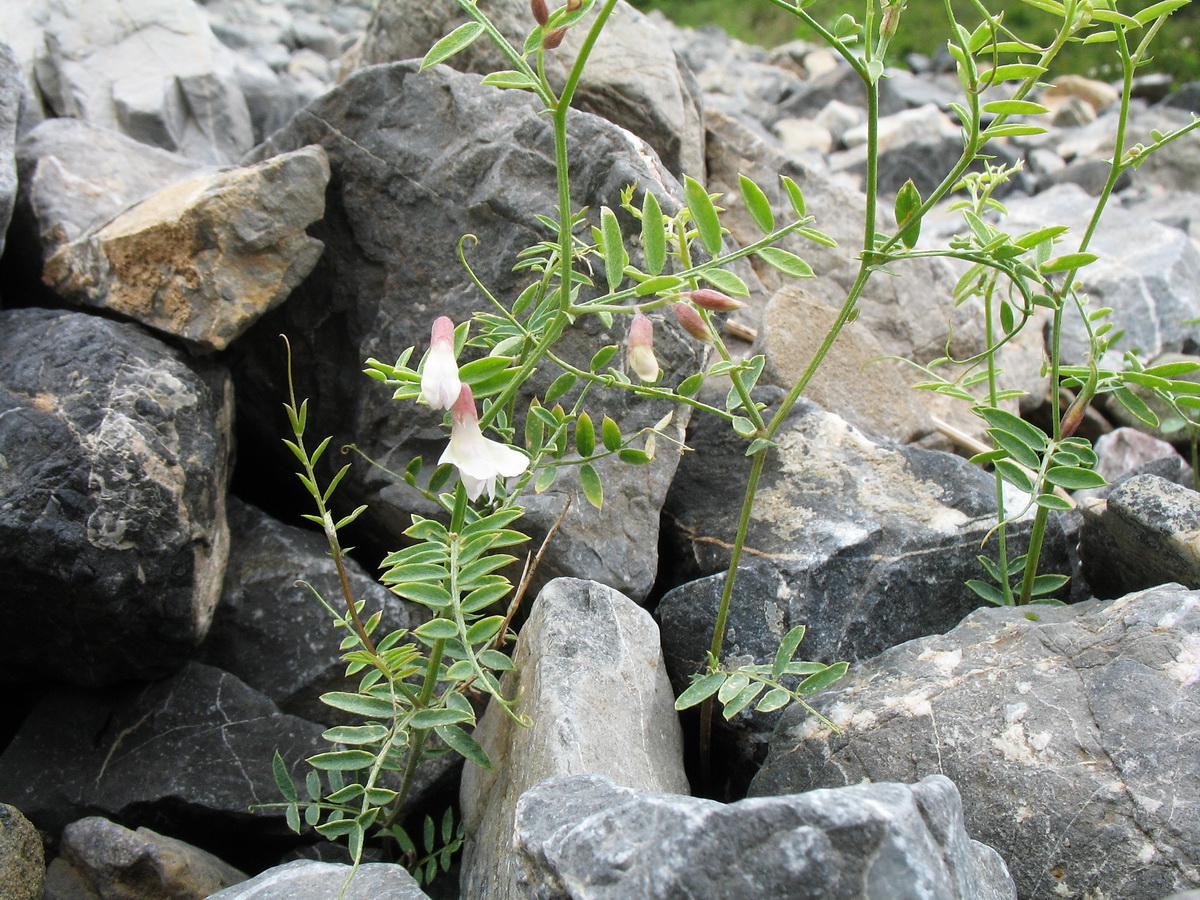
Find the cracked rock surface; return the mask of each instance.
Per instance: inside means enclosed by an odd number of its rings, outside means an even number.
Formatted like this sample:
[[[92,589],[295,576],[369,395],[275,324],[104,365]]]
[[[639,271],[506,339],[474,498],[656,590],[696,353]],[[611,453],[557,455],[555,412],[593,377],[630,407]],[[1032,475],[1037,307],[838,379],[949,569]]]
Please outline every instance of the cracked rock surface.
[[[963,827],[958,793],[949,780],[935,775],[914,785],[872,784],[791,796],[750,799],[726,805],[716,801],[621,787],[604,777],[589,775],[546,780],[525,794],[518,805],[515,840],[521,857],[528,897],[543,900],[654,900],[670,898],[773,898],[777,900],[898,900],[904,898],[937,898],[941,900],[1008,900],[1015,896],[1011,880],[995,851],[970,839]]]
[[[949,634],[907,642],[854,669],[838,687],[816,696],[812,706],[840,727],[841,736],[801,710],[788,711],[773,739],[767,763],[751,785],[751,795],[764,796],[872,781],[915,781],[932,774],[946,774],[960,787],[966,826],[973,837],[995,848],[1007,862],[1022,900],[1099,897],[1151,900],[1200,883],[1200,741],[1200,593],[1167,584],[1110,602],[1092,601],[1067,606],[978,610]]]
[[[228,547],[225,501],[232,455],[232,389],[224,367],[193,361],[137,327],[83,314],[34,309],[0,311],[0,585],[0,681],[26,683],[46,678],[100,687],[133,678],[157,678],[178,668],[205,635],[220,594]]]
[[[42,830],[56,832],[85,815],[98,814],[128,824],[153,828],[216,851],[240,852],[239,840],[286,832],[282,814],[251,814],[248,805],[280,801],[271,766],[276,749],[301,783],[307,768],[302,759],[327,746],[320,738],[323,727],[280,712],[273,702],[228,673],[197,663],[188,663],[178,674],[155,684],[102,693],[63,688],[49,691],[36,706],[0,759],[0,795],[8,797]]]

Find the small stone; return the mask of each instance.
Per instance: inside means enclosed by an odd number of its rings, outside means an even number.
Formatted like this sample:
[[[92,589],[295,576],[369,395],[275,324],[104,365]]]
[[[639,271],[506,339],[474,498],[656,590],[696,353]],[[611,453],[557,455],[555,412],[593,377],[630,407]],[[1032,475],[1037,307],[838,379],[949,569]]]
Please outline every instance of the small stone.
[[[133,831],[101,817],[90,817],[73,823],[64,830],[62,844],[63,860],[78,873],[80,878],[102,897],[126,900],[159,900],[165,896],[175,900],[201,900],[226,887],[245,881],[248,876],[203,850],[143,827]]]
[[[42,840],[35,827],[15,807],[0,803],[0,896],[7,900],[42,900],[45,866]]]

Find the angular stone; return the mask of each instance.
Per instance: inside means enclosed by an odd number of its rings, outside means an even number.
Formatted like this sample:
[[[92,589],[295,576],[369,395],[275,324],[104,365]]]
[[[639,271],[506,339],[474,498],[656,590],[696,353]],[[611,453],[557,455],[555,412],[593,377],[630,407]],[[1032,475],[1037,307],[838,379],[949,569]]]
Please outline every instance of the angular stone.
[[[779,183],[779,175],[788,175],[803,189],[808,213],[817,217],[812,226],[833,238],[839,245],[831,248],[797,235],[788,236],[778,245],[808,261],[817,277],[803,281],[803,288],[829,308],[839,309],[858,272],[857,247],[861,246],[866,196],[818,168],[788,157],[742,123],[721,113],[707,114],[709,190],[722,192],[723,220],[738,245],[745,246],[763,236],[743,204],[738,186],[740,174],[751,178],[765,190],[778,222],[795,216]],[[924,364],[945,354],[951,334],[955,356],[966,357],[982,350],[981,314],[970,302],[955,307],[953,289],[958,277],[946,262],[922,259],[895,265],[899,277],[873,277],[861,297],[855,329],[869,333],[886,353]],[[738,313],[756,326],[762,321],[764,304],[780,289],[796,283],[756,257],[748,307]],[[1033,379],[1023,374],[1031,367],[1024,365],[1013,379],[1024,386]]]
[[[520,698],[512,712],[531,721],[525,728],[492,703],[474,735],[488,753],[494,768],[489,772],[469,764],[464,772],[461,794],[463,822],[468,834],[461,875],[463,895],[497,900],[527,896],[518,887],[512,835],[519,797],[537,782],[558,775],[602,774],[639,790],[686,793],[689,785],[683,772],[681,731],[659,644],[658,630],[649,615],[619,593],[596,583],[564,578],[554,580],[543,588],[522,631],[513,658],[516,669],[502,680],[506,696]]]
[[[328,900],[339,895],[351,872],[349,865],[303,860],[297,860],[268,870],[245,882],[210,895],[209,900]],[[393,864],[373,863],[360,866],[354,877],[346,896],[374,900],[428,900],[428,895],[421,890],[414,879],[403,867]]]
[[[45,871],[44,851],[41,838],[33,824],[15,807],[0,803],[0,895],[7,900],[42,900]]]
[[[680,178],[684,172],[700,179],[704,171],[704,140],[698,88],[689,70],[680,64],[660,29],[639,10],[621,0],[596,43],[580,81],[574,106],[607,119],[649,142],[672,174]],[[417,0],[400,0],[379,7],[353,57],[359,66],[423,57],[436,41],[470,19],[454,4],[431,4]],[[520,48],[535,24],[527,0],[491,0],[487,14],[511,43]],[[458,70],[483,74],[512,68],[512,64],[485,35],[466,50],[445,61]],[[553,88],[560,90],[588,32],[586,22],[568,30],[560,49],[546,54],[546,74]]]
[[[798,624],[809,628],[799,656],[828,664],[869,658],[904,640],[946,631],[983,602],[964,582],[987,577],[976,557],[996,555],[996,538],[984,539],[996,522],[994,478],[956,455],[874,443],[839,418],[802,399],[777,434],[779,448],[766,461],[732,599],[723,655],[728,662],[770,664],[784,634]],[[657,609],[669,671],[678,692],[705,663],[750,464],[742,443],[723,424],[707,418],[694,420],[687,443],[697,451],[684,457],[664,510],[668,538],[677,554],[669,563],[676,578],[704,576],[666,592]],[[761,757],[779,714],[745,713],[732,721],[740,737],[735,767]],[[1057,520],[1051,520],[1041,558],[1041,571],[1071,573],[1065,539]],[[1010,559],[1024,552],[1031,524],[1029,517],[1008,526]]]
[[[329,747],[321,738],[322,726],[284,714],[268,699],[225,672],[195,663],[187,663],[179,673],[159,683],[103,693],[61,688],[46,692],[0,758],[0,795],[13,798],[39,828],[55,834],[82,816],[97,815],[170,834],[233,860],[246,852],[247,841],[288,834],[281,811],[250,813],[253,804],[282,802],[272,774],[272,758],[277,749],[300,784],[309,768],[303,759]]]
[[[899,363],[883,359],[887,353],[868,329],[851,326],[840,336],[804,392],[805,396],[867,433],[893,442],[908,443],[934,431],[936,427],[924,399],[938,396],[912,389],[917,377]],[[837,313],[800,286],[791,286],[781,289],[767,304],[757,347],[765,356],[764,380],[770,384],[790,386],[796,382],[814,356]]]
[[[934,897],[945,900],[1016,900],[1014,885],[997,853],[966,835],[958,792],[948,779],[934,775],[914,785],[866,784],[789,796],[749,799],[726,805],[716,801],[619,787],[607,778],[593,775],[548,779],[523,795],[518,808],[516,839],[527,889],[523,896],[574,900],[765,897],[793,900],[893,900],[898,897]]]
[[[231,455],[232,390],[223,367],[191,360],[135,327],[77,313],[21,308],[0,313],[0,577],[6,588],[0,603],[0,680],[12,683],[63,680],[85,685],[106,685],[132,678],[158,677],[179,667],[204,636],[219,598],[229,544],[224,505]]]
[[[180,152],[199,161],[220,164],[234,162],[253,145],[250,118],[236,79],[231,53],[215,39],[200,7],[190,0],[144,0],[132,4],[117,0],[90,0],[85,5],[68,0],[47,0],[43,8],[44,47],[37,54],[38,83],[55,115],[77,117],[122,132],[146,144]]]
[[[813,707],[840,727],[840,736],[798,708],[787,712],[774,738],[767,764],[752,783],[751,795],[766,796],[873,781],[910,781],[942,773],[959,785],[967,830],[1006,859],[1021,898],[1036,900],[1106,896],[1148,900],[1200,883],[1200,806],[1195,772],[1200,764],[1200,595],[1172,584],[1111,602],[1089,601],[1074,606],[980,609],[950,633],[906,643],[854,668],[841,684],[810,699]]]
[[[124,900],[158,900],[167,896],[173,900],[200,900],[224,888],[247,880],[248,876],[209,853],[186,843],[143,828],[132,831],[102,817],[89,817],[68,825],[62,836],[62,852],[65,862],[74,868],[82,880],[102,897]]]
[[[1113,344],[1113,353],[1136,347],[1144,359],[1155,359],[1166,351],[1179,351],[1200,339],[1200,324],[1187,322],[1200,316],[1200,250],[1186,233],[1155,221],[1152,203],[1129,209],[1110,203],[1088,249],[1101,258],[1082,270],[1079,276],[1091,308],[1110,307],[1115,311],[1105,320],[1124,335]],[[1093,211],[1095,200],[1078,187],[1063,185],[1030,197],[1009,197],[1005,201],[1008,212],[1002,223],[1004,230],[1014,235],[1050,225],[1069,225],[1072,235],[1080,235]],[[1062,345],[1063,363],[1082,364],[1088,348],[1087,336],[1076,315],[1065,321]],[[937,229],[947,234],[961,230],[961,221],[951,220]],[[1059,246],[1064,253],[1074,249],[1076,237]]]
[[[15,159],[15,148],[22,101],[23,82],[18,64],[13,51],[5,43],[0,43],[0,255],[4,250],[5,238],[16,198],[18,183]]]
[[[1105,500],[1089,500],[1079,505],[1085,517],[1080,550],[1086,578],[1098,597],[1109,598],[1171,582],[1177,582],[1193,589],[1200,588],[1200,493],[1151,474],[1142,474],[1126,480],[1115,487]]]
[[[330,175],[324,148],[314,145],[241,169],[192,176],[159,192],[47,258],[43,279],[61,295],[77,302],[115,312],[182,339],[202,351],[223,350],[265,312],[283,301],[314,267],[324,245],[304,232],[306,227],[324,214],[324,191]]]
[[[265,157],[320,141],[326,148],[334,171],[325,221],[312,230],[327,245],[321,264],[288,301],[235,346],[239,401],[248,434],[280,452],[262,467],[290,473],[294,460],[277,440],[287,423],[278,412],[285,390],[279,333],[288,334],[295,352],[296,395],[310,398],[310,433],[333,436],[332,447],[352,443],[396,473],[418,454],[429,473],[448,439],[441,412],[392,400],[392,390],[361,376],[364,359],[393,360],[407,346],[427,347],[432,320],[440,314],[464,322],[479,309],[479,294],[456,254],[462,234],[478,235],[480,248],[465,250],[476,274],[494,295],[510,303],[531,280],[527,272],[512,272],[520,250],[548,237],[536,215],[553,212],[556,197],[550,124],[527,94],[482,86],[479,77],[438,67],[419,74],[413,62],[364,68],[297,116],[258,151]],[[605,507],[598,511],[585,500],[571,472],[544,493],[521,498],[528,511],[521,525],[538,540],[551,529],[571,496],[571,508],[540,566],[534,586],[560,573],[593,578],[639,599],[647,595],[655,578],[659,510],[679,457],[663,442],[653,463],[631,467],[613,462],[605,468]],[[632,183],[655,192],[664,210],[678,209],[682,192],[645,144],[600,118],[573,112],[569,117],[570,168],[578,179],[574,201],[593,209],[619,207],[621,190]],[[343,502],[370,506],[363,520],[394,550],[414,511],[435,515],[423,496],[384,470],[356,465],[338,490]],[[608,414],[629,434],[659,422],[673,405],[620,392],[592,391],[585,408],[596,423]],[[565,334],[556,352],[584,367],[602,345],[623,343],[628,323],[623,315],[610,330],[594,317],[583,317]],[[670,385],[700,368],[703,350],[675,326],[659,327],[655,349]],[[544,392],[559,373],[555,365],[543,365],[528,380],[528,392]],[[678,411],[667,435],[681,439],[687,415]]]
[[[347,689],[340,642],[345,633],[333,627],[330,615],[313,595],[313,588],[336,609],[345,609],[340,584],[322,534],[286,525],[231,496],[228,515],[232,545],[222,595],[208,635],[196,659],[229,672],[276,702],[283,712],[331,725],[334,711],[318,699],[323,692]],[[351,558],[345,564],[354,598],[366,602],[364,617],[383,611],[379,635],[401,628],[412,629],[429,617],[424,608],[398,598],[371,577]]]
[[[62,246],[81,237],[94,227],[99,227],[131,205],[168,186],[203,171],[216,171],[184,156],[144,145],[118,132],[77,119],[55,118],[44,121],[23,137],[16,152],[21,176],[23,201],[33,212],[45,257],[49,257]]]
[[[800,90],[781,100],[778,106],[778,116],[783,117],[804,117],[816,114],[831,101],[835,100],[862,108],[866,108],[866,88],[863,81],[849,65],[839,61],[837,66],[808,80]],[[879,115],[886,116],[905,110],[906,104],[887,79],[879,79]]]

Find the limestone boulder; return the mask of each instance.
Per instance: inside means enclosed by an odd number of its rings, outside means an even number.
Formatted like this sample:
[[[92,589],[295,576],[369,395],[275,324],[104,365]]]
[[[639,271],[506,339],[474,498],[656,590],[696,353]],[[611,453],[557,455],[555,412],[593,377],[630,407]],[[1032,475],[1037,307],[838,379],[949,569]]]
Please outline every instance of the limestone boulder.
[[[949,633],[908,642],[853,668],[843,683],[813,699],[813,707],[839,727],[839,734],[798,708],[786,714],[773,740],[767,763],[751,784],[751,796],[772,796],[874,781],[914,782],[933,774],[946,775],[960,787],[967,832],[995,849],[1007,863],[1021,898],[1040,900],[1110,896],[1148,900],[1200,884],[1195,768],[1200,762],[1196,741],[1200,594],[1170,584],[1109,602],[1087,601],[1073,606],[981,609]]]
[[[307,235],[305,228],[322,217],[329,170],[324,148],[312,145],[250,166],[211,174],[199,174],[169,186],[55,252],[46,260],[43,279],[59,294],[75,302],[111,311],[183,340],[200,351],[223,350],[265,312],[283,302],[313,268],[323,249],[322,242]]]
[[[957,790],[947,778],[933,775],[913,785],[882,783],[743,800],[732,804],[619,786],[609,779],[594,775],[552,778],[524,794],[518,808],[516,838],[528,887],[522,896],[582,900],[691,897],[845,898],[849,900],[890,900],[897,897],[935,897],[947,900],[1007,900],[1017,897],[1010,877],[995,851],[967,837]]]
[[[555,776],[599,774],[641,791],[687,793],[688,785],[683,769],[681,733],[656,627],[650,615],[618,592],[594,583],[566,578],[553,580],[541,592],[520,635],[513,659],[516,668],[501,681],[507,697],[520,698],[512,713],[527,718],[527,728],[492,703],[474,735],[493,761],[491,772],[468,764],[460,793],[464,826],[468,833],[461,878],[463,895],[494,900],[531,896],[520,883],[515,827],[521,795],[541,780]]]

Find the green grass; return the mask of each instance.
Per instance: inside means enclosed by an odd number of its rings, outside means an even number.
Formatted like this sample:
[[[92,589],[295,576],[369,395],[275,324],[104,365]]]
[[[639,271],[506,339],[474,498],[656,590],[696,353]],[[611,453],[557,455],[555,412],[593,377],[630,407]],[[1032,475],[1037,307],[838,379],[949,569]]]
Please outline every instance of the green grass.
[[[630,0],[635,7],[661,10],[676,23],[693,27],[714,23],[743,41],[772,47],[796,38],[812,40],[816,36],[798,24],[794,16],[764,0]],[[1200,35],[1200,2],[1196,1],[1175,13],[1158,36],[1155,57],[1146,70],[1170,72],[1179,82],[1200,79],[1200,52],[1195,35]],[[932,54],[945,41],[948,29],[943,4],[934,0],[909,0],[890,56],[895,63],[910,51]],[[1020,34],[1039,42],[1051,38],[1053,17],[1018,0],[1001,0],[987,4],[990,9],[1005,11],[1007,24]],[[1103,45],[1072,45],[1064,50],[1058,70],[1077,72],[1104,79],[1118,76],[1111,61],[1111,51]],[[849,13],[863,20],[864,0],[823,0],[811,8],[823,24],[830,25],[842,14]],[[968,2],[953,0],[963,24],[976,25],[979,17],[966,12],[974,8]],[[1148,5],[1150,0],[1120,3],[1126,13]]]

